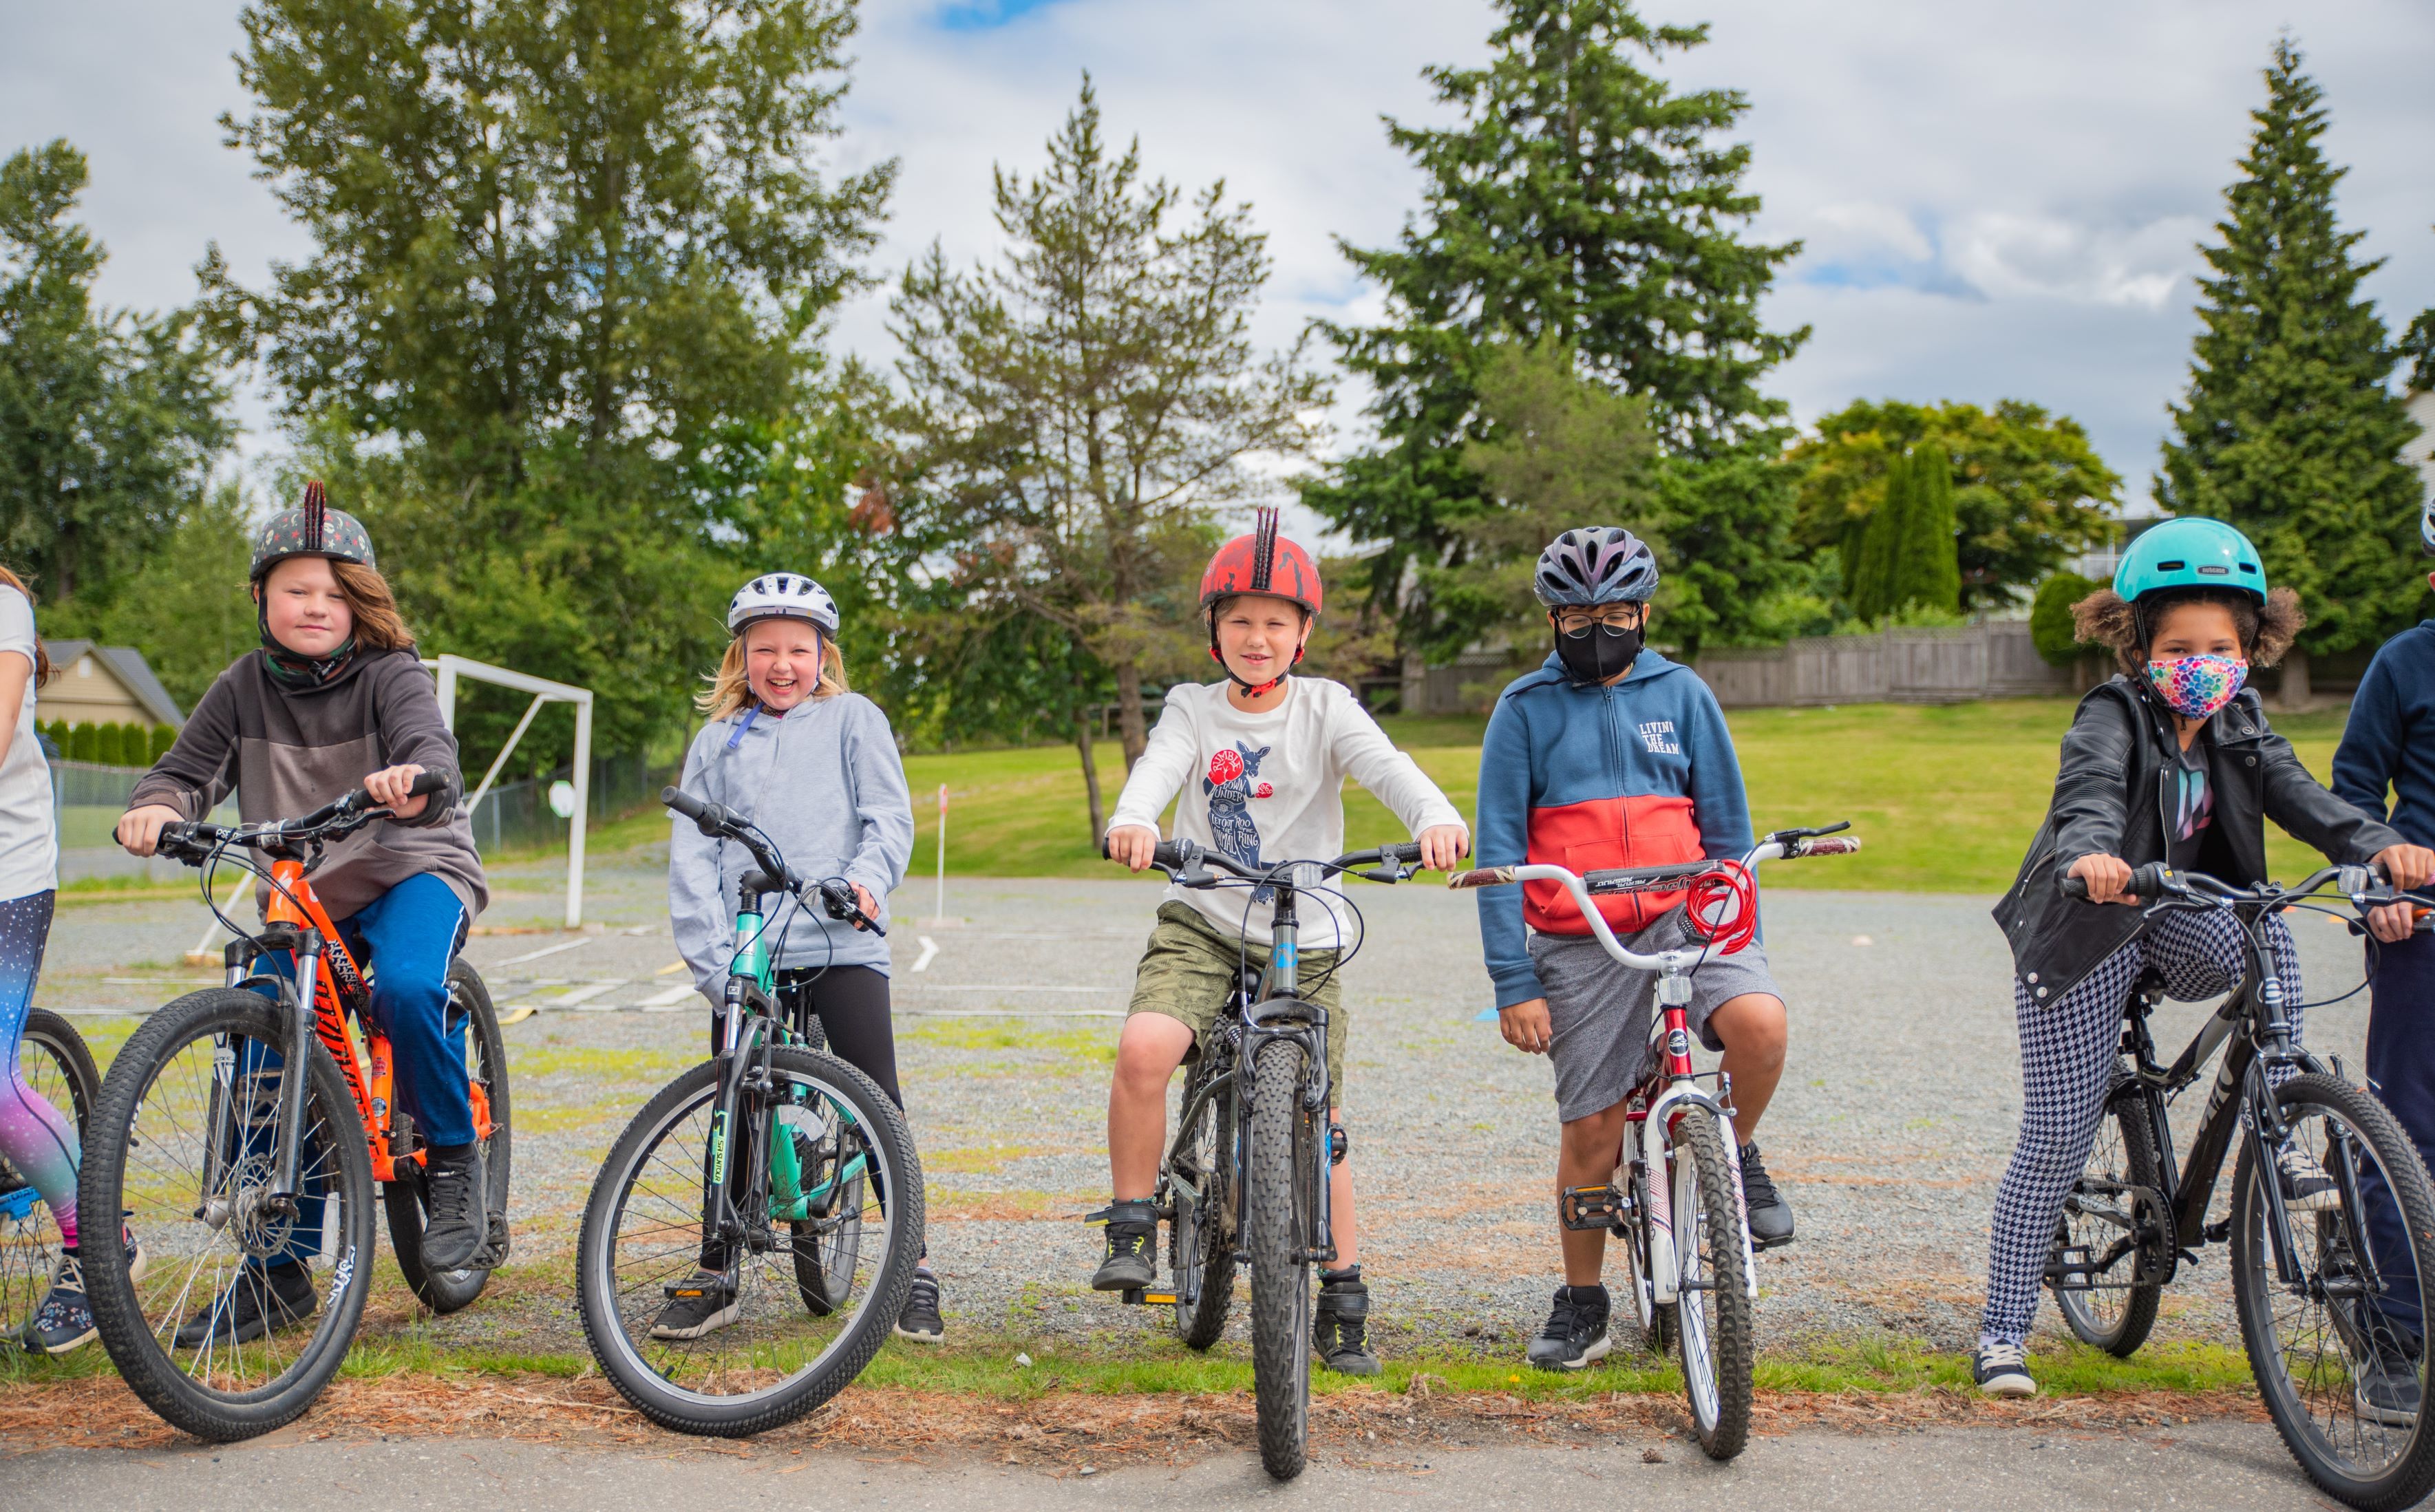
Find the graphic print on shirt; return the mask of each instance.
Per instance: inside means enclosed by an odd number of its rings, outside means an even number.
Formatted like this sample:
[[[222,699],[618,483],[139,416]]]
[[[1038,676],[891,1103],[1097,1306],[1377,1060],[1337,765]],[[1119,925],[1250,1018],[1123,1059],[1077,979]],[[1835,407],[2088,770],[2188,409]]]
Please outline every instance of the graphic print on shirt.
[[[1637,730],[1647,750],[1654,754],[1679,755],[1682,751],[1676,737],[1675,724],[1670,720],[1654,720],[1638,724]]]
[[[1265,746],[1254,750],[1238,740],[1232,749],[1218,750],[1211,756],[1202,784],[1208,799],[1210,830],[1216,849],[1245,867],[1261,867],[1261,836],[1247,805],[1252,799],[1271,797],[1274,789],[1268,783],[1252,784],[1271,747]],[[1265,886],[1255,889],[1255,901],[1267,902],[1274,889]]]

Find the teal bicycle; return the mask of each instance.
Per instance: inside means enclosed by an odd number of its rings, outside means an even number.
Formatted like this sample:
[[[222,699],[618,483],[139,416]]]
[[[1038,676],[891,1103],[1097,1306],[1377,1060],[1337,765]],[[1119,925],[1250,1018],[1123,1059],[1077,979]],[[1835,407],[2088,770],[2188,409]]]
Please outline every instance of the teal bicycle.
[[[822,1052],[818,1023],[799,995],[779,992],[768,942],[791,910],[815,900],[832,916],[877,931],[842,880],[800,878],[761,831],[730,811],[669,787],[661,800],[707,834],[742,845],[757,868],[740,879],[734,909],[735,949],[716,1019],[717,1055],[668,1083],[635,1117],[613,1146],[591,1192],[578,1247],[579,1309],[589,1344],[604,1373],[640,1412],[668,1429],[707,1435],[748,1436],[792,1420],[826,1402],[859,1374],[889,1333],[903,1307],[924,1247],[924,1184],[912,1139],[898,1108],[863,1073]]]

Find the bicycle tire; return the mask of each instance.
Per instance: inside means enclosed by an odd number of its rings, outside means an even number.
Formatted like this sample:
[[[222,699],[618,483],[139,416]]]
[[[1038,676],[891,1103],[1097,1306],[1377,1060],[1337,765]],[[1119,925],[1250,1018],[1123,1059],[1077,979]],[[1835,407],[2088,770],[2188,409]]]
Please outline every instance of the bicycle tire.
[[[422,1163],[402,1160],[396,1165],[398,1178],[383,1186],[383,1197],[394,1258],[410,1291],[438,1316],[467,1307],[482,1294],[492,1270],[506,1259],[512,1152],[509,1089],[503,1033],[485,984],[471,965],[460,959],[452,962],[448,974],[449,1003],[466,1011],[469,1075],[485,1089],[493,1128],[485,1144],[486,1207],[491,1231],[476,1263],[450,1272],[431,1272],[420,1259],[427,1195]]]
[[[876,1165],[872,1185],[883,1199],[885,1251],[860,1305],[844,1322],[842,1334],[810,1362],[762,1389],[719,1396],[681,1386],[657,1372],[620,1320],[618,1239],[637,1181],[649,1168],[662,1142],[689,1113],[717,1101],[717,1062],[699,1063],[663,1088],[621,1133],[594,1185],[578,1242],[578,1307],[588,1345],[606,1376],[636,1409],[665,1428],[703,1436],[744,1437],[790,1422],[826,1402],[856,1377],[890,1334],[911,1286],[924,1238],[923,1181],[911,1137],[896,1106],[861,1072],[830,1057],[781,1045],[768,1050],[771,1080],[820,1086],[867,1136],[867,1151]],[[657,1161],[694,1181],[692,1221],[698,1236],[699,1167],[661,1156]],[[800,1285],[790,1264],[784,1288],[791,1305],[800,1298]],[[705,1380],[719,1378],[716,1365]]]
[[[2288,1366],[2273,1309],[2277,1293],[2305,1305],[2306,1294],[2326,1295],[2327,1275],[2313,1267],[2298,1294],[2274,1280],[2272,1252],[2261,1229],[2266,1211],[2254,1140],[2244,1136],[2234,1185],[2231,1239],[2236,1307],[2252,1368],[2275,1428],[2309,1480],[2328,1494],[2366,1512],[2381,1512],[2414,1505],[2435,1488],[2435,1422],[2423,1408],[2398,1435],[2374,1435],[2393,1447],[2387,1463],[2373,1473],[2354,1473],[2338,1457],[2313,1409],[2323,1405],[2335,1422],[2345,1400],[2357,1416],[2358,1397],[2347,1374],[2328,1391],[2320,1381],[2304,1387]],[[2289,1077],[2273,1094],[2297,1138],[2305,1140],[2312,1109],[2336,1116],[2379,1169],[2403,1215],[2417,1270],[2420,1307],[2435,1312],[2435,1192],[2413,1143],[2386,1108],[2368,1092],[2329,1075],[2309,1074]],[[2359,1232],[2358,1216],[2344,1203],[2332,1213],[2291,1213],[2301,1263],[2333,1262],[2337,1285],[2346,1236]],[[2313,1332],[2335,1337],[2338,1351],[2349,1352],[2341,1321]],[[2426,1363],[2417,1366],[2423,1388]],[[2294,1331],[2304,1342],[2311,1330]],[[2355,1329],[2360,1314],[2347,1314]]]
[[[54,1216],[25,1177],[0,1157],[0,1345],[17,1341],[47,1292],[64,1245]],[[57,1106],[61,1092],[81,1144],[101,1080],[85,1041],[65,1019],[46,1009],[30,1009],[23,1032],[17,1072],[29,1091]]]
[[[1169,1228],[1169,1249],[1175,1292],[1174,1323],[1179,1339],[1188,1348],[1205,1351],[1221,1339],[1231,1308],[1235,1264],[1231,1222],[1234,1211],[1229,1177],[1234,1158],[1234,1097],[1231,1091],[1211,1098],[1204,1107],[1201,1127],[1208,1131],[1205,1143],[1198,1138],[1187,1147],[1203,1157],[1204,1183],[1199,1201],[1187,1205],[1178,1194],[1175,1214]],[[1187,1104],[1198,1091],[1198,1078],[1184,1093]]]
[[[1292,1480],[1306,1468],[1312,1328],[1307,1183],[1315,1150],[1312,1114],[1303,1107],[1304,1052],[1292,1040],[1269,1040],[1257,1046],[1251,1108],[1251,1145],[1246,1174],[1245,1229],[1251,1266],[1251,1312],[1257,1435],[1263,1467],[1277,1481]]]
[[[2085,1232],[2074,1232],[2069,1201],[2090,1178],[2163,1191],[2162,1164],[2145,1103],[2125,1071],[2109,1098],[2082,1176],[2058,1219],[2052,1260],[2066,1244],[2084,1244],[2113,1232],[2099,1220],[2091,1221]],[[2129,1287],[2126,1293],[2084,1291],[2059,1287],[2050,1277],[2046,1282],[2068,1329],[2082,1343],[2123,1359],[2132,1356],[2148,1338],[2158,1314],[2164,1283],[2159,1281]],[[2160,1232],[2124,1256],[2136,1271],[2153,1268],[2168,1258],[2154,1252],[2169,1240]],[[2117,1295],[2125,1297],[2118,1312],[2109,1321],[2096,1298]]]
[[[1755,1320],[1738,1182],[1718,1126],[1720,1120],[1701,1108],[1685,1110],[1672,1130],[1674,1221],[1682,1280],[1702,1287],[1680,1291],[1674,1331],[1695,1432],[1703,1452],[1719,1462],[1736,1457],[1747,1444],[1752,1410]],[[1701,1380],[1709,1382],[1714,1400],[1702,1400]]]
[[[816,1315],[827,1316],[841,1308],[849,1297],[860,1250],[862,1221],[860,1216],[865,1177],[857,1174],[841,1184],[834,1210],[850,1215],[824,1234],[816,1221],[790,1224],[789,1232],[798,1288],[804,1306]],[[815,1150],[812,1142],[796,1133],[800,1169],[816,1173],[838,1162],[833,1151]]]
[[[326,1224],[319,1253],[333,1255],[327,1297],[317,1297],[312,1334],[277,1376],[251,1389],[216,1389],[179,1364],[161,1343],[165,1334],[178,1350],[169,1319],[185,1311],[202,1275],[203,1259],[184,1252],[233,1231],[240,1246],[250,1221],[231,1221],[204,1234],[176,1228],[160,1203],[136,1206],[138,1234],[154,1251],[146,1280],[159,1284],[140,1295],[130,1276],[123,1246],[104,1244],[84,1251],[84,1274],[97,1327],[106,1349],[133,1392],[166,1421],[208,1441],[234,1441],[276,1430],[304,1413],[338,1370],[361,1322],[376,1245],[369,1148],[355,1105],[337,1064],[316,1038],[309,1043],[304,1114],[323,1188],[320,1201],[338,1205],[337,1221]],[[276,1048],[286,1040],[282,1005],[250,991],[215,988],[176,1000],[149,1017],[119,1051],[102,1085],[84,1149],[78,1194],[79,1211],[119,1213],[152,1188],[145,1177],[174,1152],[182,1125],[173,1102],[181,1089],[164,1089],[159,1116],[136,1127],[151,1094],[190,1048],[228,1034]],[[239,1190],[255,1161],[242,1159],[231,1169],[229,1190]],[[130,1155],[141,1149],[137,1199],[129,1197]],[[195,1362],[207,1371],[218,1352],[216,1337]],[[193,1200],[171,1182],[161,1189],[164,1200]],[[149,1315],[153,1298],[166,1303],[159,1320]],[[229,1349],[241,1369],[243,1346]],[[181,1271],[186,1281],[170,1294]]]

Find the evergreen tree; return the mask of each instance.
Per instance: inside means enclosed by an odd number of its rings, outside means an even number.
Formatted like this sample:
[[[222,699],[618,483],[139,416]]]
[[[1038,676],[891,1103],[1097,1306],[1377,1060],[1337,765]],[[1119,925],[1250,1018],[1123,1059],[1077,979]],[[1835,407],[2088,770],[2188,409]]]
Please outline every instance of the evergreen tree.
[[[2337,230],[2333,193],[2346,171],[2327,163],[2319,142],[2328,119],[2296,46],[2287,38],[2277,42],[2241,179],[2229,188],[2219,244],[2201,248],[2213,275],[2200,280],[2202,300],[2186,397],[2174,410],[2154,494],[2171,512],[2226,519],[2256,542],[2271,580],[2298,590],[2311,621],[2283,674],[2287,700],[2307,696],[2307,658],[2370,644],[2405,623],[2425,592],[2413,561],[2421,484],[2400,454],[2416,428],[2387,386],[2398,355],[2359,282],[2381,264],[2352,257],[2362,232]]]
[[[1788,571],[1789,479],[1778,461],[1782,405],[1760,393],[1758,382],[1807,335],[1767,331],[1756,308],[1777,267],[1798,249],[1742,239],[1759,199],[1743,187],[1750,149],[1717,141],[1748,109],[1743,94],[1725,89],[1679,94],[1643,66],[1705,41],[1706,27],[1649,25],[1624,0],[1501,0],[1486,67],[1429,69],[1438,98],[1460,117],[1446,129],[1389,123],[1390,137],[1425,173],[1425,205],[1391,248],[1341,249],[1388,297],[1388,318],[1378,327],[1327,326],[1346,367],[1372,384],[1375,443],[1305,489],[1305,500],[1358,541],[1384,543],[1373,558],[1373,599],[1395,613],[1407,655],[1466,644],[1483,621],[1432,596],[1430,570],[1460,566],[1476,553],[1477,522],[1500,507],[1464,458],[1470,443],[1493,438],[1477,385],[1494,341],[1550,339],[1575,351],[1584,377],[1643,401],[1666,458],[1661,529],[1673,639],[1732,639]]]
[[[1847,569],[1849,588],[1846,595],[1856,617],[1864,621],[1878,619],[1895,608],[1894,591],[1898,559],[1915,510],[1914,467],[1908,453],[1895,455],[1886,466],[1882,500],[1866,520]]]
[[[1911,512],[1901,541],[1899,565],[1891,597],[1895,610],[1914,603],[1947,613],[1959,608],[1960,584],[1955,541],[1955,493],[1949,458],[1938,448],[1916,449],[1911,459]]]

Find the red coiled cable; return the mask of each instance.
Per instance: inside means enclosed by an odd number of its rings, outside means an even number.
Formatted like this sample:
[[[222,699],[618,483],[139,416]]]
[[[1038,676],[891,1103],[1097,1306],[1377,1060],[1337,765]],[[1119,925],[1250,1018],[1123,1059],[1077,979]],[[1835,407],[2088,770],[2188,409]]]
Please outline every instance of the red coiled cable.
[[[1686,911],[1693,931],[1723,954],[1737,954],[1754,939],[1758,919],[1754,873],[1736,860],[1718,859],[1713,869],[1693,878],[1686,888]]]

